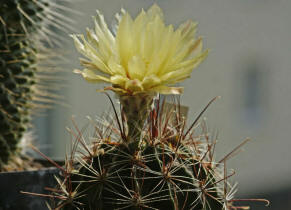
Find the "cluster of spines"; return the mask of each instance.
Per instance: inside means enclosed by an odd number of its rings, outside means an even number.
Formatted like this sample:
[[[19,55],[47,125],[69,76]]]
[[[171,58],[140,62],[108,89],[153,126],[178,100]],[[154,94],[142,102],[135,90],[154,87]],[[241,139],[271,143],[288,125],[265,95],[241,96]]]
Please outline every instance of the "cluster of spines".
[[[192,209],[232,209],[233,190],[227,181],[228,176],[224,173],[224,164],[213,162],[213,149],[216,141],[211,141],[203,123],[203,132],[197,136],[198,130],[197,125],[190,126],[191,130],[186,130],[185,119],[179,116],[179,105],[176,110],[164,110],[156,106],[145,125],[138,149],[134,150],[125,141],[122,128],[125,122],[116,118],[116,122],[98,122],[94,127],[95,133],[89,145],[81,131],[76,127],[76,132],[70,130],[76,139],[71,157],[63,170],[63,179],[57,178],[60,188],[53,190],[51,197],[55,198],[54,209],[126,209],[130,210],[167,209],[179,210]],[[77,144],[82,147],[77,150]]]

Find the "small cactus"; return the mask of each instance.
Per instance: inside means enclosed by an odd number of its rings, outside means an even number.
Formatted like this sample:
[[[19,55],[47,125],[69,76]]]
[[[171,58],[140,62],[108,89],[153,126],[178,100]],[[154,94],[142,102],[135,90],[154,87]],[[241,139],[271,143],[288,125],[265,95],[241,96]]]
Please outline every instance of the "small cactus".
[[[54,45],[53,41],[48,37],[52,34],[49,28],[53,29],[58,28],[58,15],[52,23],[53,16],[57,13],[49,8],[57,6],[52,1],[45,0],[2,0],[0,6],[0,169],[10,161],[14,155],[18,154],[20,150],[18,144],[26,131],[30,126],[32,111],[37,108],[36,101],[46,101],[43,97],[47,93],[38,88],[43,80],[40,78],[41,72],[38,62],[43,52],[48,52],[46,46],[49,44]]]
[[[195,39],[196,25],[190,21],[181,25],[175,32],[172,26],[165,26],[162,19],[163,15],[161,9],[157,5],[153,5],[146,13],[143,9],[136,19],[132,19],[126,11],[122,9],[122,14],[116,16],[119,22],[116,34],[112,34],[99,11],[95,21],[95,31],[87,29],[88,42],[83,35],[72,35],[77,49],[89,60],[81,59],[84,70],[74,70],[79,73],[89,82],[105,82],[113,85],[104,89],[115,91],[120,102],[120,113],[116,110],[113,101],[106,92],[113,107],[113,117],[109,116],[97,121],[92,121],[94,133],[88,136],[75,125],[75,129],[70,129],[71,134],[76,140],[73,145],[71,157],[66,161],[65,168],[61,168],[63,177],[56,177],[59,185],[57,189],[52,190],[51,198],[55,198],[50,208],[68,210],[83,209],[106,210],[104,209],[145,210],[155,209],[160,210],[208,210],[237,209],[233,204],[233,197],[236,189],[228,183],[227,178],[233,175],[226,173],[225,162],[231,153],[220,161],[214,161],[214,150],[217,139],[211,137],[204,122],[199,118],[216,98],[212,100],[190,126],[186,126],[186,120],[181,113],[179,103],[171,109],[166,109],[164,103],[154,97],[158,94],[180,94],[183,88],[170,86],[185,79],[190,76],[191,72],[207,55],[207,50],[202,52],[202,43],[201,38]]]
[[[179,105],[167,110],[162,102],[155,98],[155,108],[151,110],[143,128],[138,147],[137,148],[135,142],[127,142],[128,137],[124,136],[127,121],[120,116],[116,116],[115,121],[100,120],[95,122],[91,120],[94,133],[88,139],[76,126],[76,131],[70,130],[71,134],[76,138],[72,151],[72,156],[66,163],[63,179],[57,178],[60,187],[53,191],[52,197],[56,198],[53,209],[62,209],[66,210],[77,209],[91,209],[102,210],[107,209],[146,210],[155,209],[164,210],[201,209],[211,210],[231,209],[233,196],[229,194],[235,190],[228,183],[224,169],[224,162],[214,162],[214,149],[216,141],[215,137],[211,138],[204,121],[200,121],[200,127],[197,118],[191,126],[186,129],[186,118],[179,114]]]

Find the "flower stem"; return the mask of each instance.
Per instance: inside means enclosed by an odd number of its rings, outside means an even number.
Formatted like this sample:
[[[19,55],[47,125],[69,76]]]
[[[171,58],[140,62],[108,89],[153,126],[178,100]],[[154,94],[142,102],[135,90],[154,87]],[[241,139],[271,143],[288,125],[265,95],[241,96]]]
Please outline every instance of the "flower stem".
[[[121,95],[120,97],[120,101],[122,105],[122,110],[127,120],[127,127],[128,131],[127,136],[127,144],[134,143],[136,149],[137,148],[141,137],[143,127],[145,122],[148,117],[151,107],[153,100],[154,95],[152,94],[140,93],[142,94],[130,95]]]

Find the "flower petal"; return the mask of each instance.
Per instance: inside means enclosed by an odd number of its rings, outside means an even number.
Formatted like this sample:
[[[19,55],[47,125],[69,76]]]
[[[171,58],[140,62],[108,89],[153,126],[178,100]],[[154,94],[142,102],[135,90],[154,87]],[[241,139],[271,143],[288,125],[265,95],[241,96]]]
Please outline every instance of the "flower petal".
[[[142,81],[146,71],[146,67],[144,61],[138,56],[133,56],[130,60],[128,64],[128,72],[130,79],[137,79],[141,81],[141,79]]]
[[[115,75],[111,77],[110,80],[113,85],[117,85],[118,87],[125,88],[126,86],[126,84],[129,79],[120,75]]]
[[[124,77],[127,77],[126,72],[124,68],[117,59],[112,56],[109,60],[108,62],[108,66],[112,71],[115,74],[120,75]]]
[[[94,71],[87,69],[82,70],[84,71],[80,71],[80,72],[84,78],[85,79],[89,82],[93,83],[100,82],[105,82],[110,83],[110,79],[109,78],[98,75],[95,74]]]
[[[206,58],[208,54],[208,50],[206,50],[202,53],[201,53],[197,56],[189,60],[184,61],[180,63],[178,63],[175,65],[171,67],[171,71],[173,71],[185,68],[186,69],[192,70],[193,69],[197,66]]]
[[[121,63],[126,70],[127,70],[127,67],[129,59],[132,57],[133,53],[132,33],[133,33],[132,29],[133,21],[129,14],[127,13],[125,13],[122,17],[122,18],[119,25],[116,37],[116,42],[118,53],[119,54]]]
[[[131,91],[129,92],[144,91],[142,84],[138,79],[133,79],[135,80],[130,80],[126,81],[125,88],[125,89]]]
[[[149,18],[156,18],[154,17],[159,16],[163,21],[163,13],[161,9],[157,4],[154,4],[148,9],[147,14]]]
[[[161,84],[161,82],[160,78],[155,75],[149,75],[151,76],[147,76],[143,79],[142,83],[142,87],[143,85],[144,89],[149,89],[154,87],[160,84]]]

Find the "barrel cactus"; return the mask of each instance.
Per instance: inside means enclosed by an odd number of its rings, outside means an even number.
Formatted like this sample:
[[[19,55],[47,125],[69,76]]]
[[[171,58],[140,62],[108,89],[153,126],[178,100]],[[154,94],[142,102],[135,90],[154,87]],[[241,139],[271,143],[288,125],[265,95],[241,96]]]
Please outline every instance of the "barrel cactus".
[[[0,98],[0,170],[11,160],[13,156],[18,154],[20,150],[18,145],[21,139],[30,126],[32,112],[41,105],[36,106],[37,101],[50,101],[42,96],[48,96],[44,86],[40,87],[42,81],[44,81],[41,76],[41,69],[37,64],[43,52],[47,52],[48,44],[55,47],[56,43],[50,39],[52,29],[59,28],[61,15],[50,9],[58,6],[51,1],[47,0],[2,0],[0,6]]]
[[[120,103],[120,111],[116,109],[110,96],[106,93],[113,107],[113,117],[106,117],[96,121],[92,120],[94,133],[88,137],[82,129],[70,130],[76,141],[72,148],[72,153],[63,170],[63,178],[57,177],[59,188],[52,190],[51,198],[55,198],[53,209],[95,209],[99,210],[110,209],[142,210],[153,209],[161,210],[220,209],[235,209],[232,204],[235,188],[230,186],[227,180],[228,176],[226,172],[224,162],[227,158],[220,161],[214,161],[215,138],[211,138],[204,123],[198,124],[200,117],[206,108],[190,126],[186,126],[186,118],[181,114],[179,103],[174,105],[172,109],[167,109],[156,94],[180,94],[184,90],[180,87],[171,86],[189,77],[193,69],[207,57],[207,50],[202,50],[202,38],[195,38],[196,26],[192,21],[188,21],[175,30],[172,25],[166,26],[163,21],[163,14],[158,5],[154,5],[146,11],[142,10],[138,16],[134,19],[124,10],[116,16],[118,20],[116,33],[112,33],[108,28],[100,11],[95,19],[95,30],[87,29],[87,39],[82,35],[72,35],[77,49],[88,59],[81,59],[81,63],[86,69],[74,71],[80,74],[89,82],[103,82],[112,84],[104,90],[112,90],[116,95]]]

